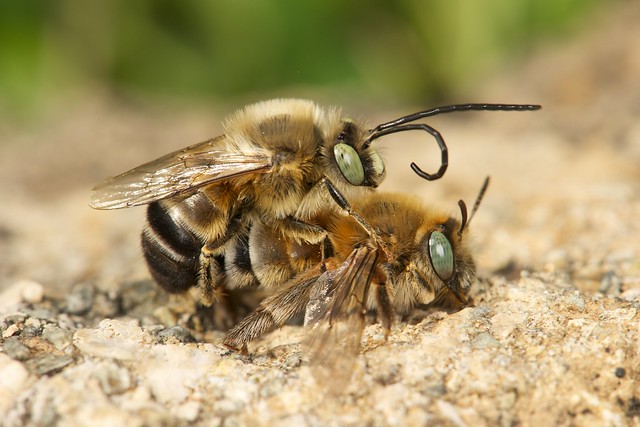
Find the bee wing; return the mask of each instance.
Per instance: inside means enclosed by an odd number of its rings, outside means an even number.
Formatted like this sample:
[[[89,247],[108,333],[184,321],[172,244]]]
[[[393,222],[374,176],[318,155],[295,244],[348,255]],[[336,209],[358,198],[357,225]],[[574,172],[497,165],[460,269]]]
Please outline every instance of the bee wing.
[[[343,390],[351,377],[356,356],[359,352],[361,339],[365,321],[366,301],[378,257],[377,249],[362,247],[354,250],[346,260],[336,269],[326,271],[316,282],[311,292],[305,315],[305,324],[314,325],[307,343],[313,372],[317,383],[334,393]]]
[[[231,148],[227,138],[223,135],[166,155],[117,176],[109,178],[94,188],[91,197],[90,206],[97,209],[116,209],[142,205],[190,191],[211,183],[248,174],[265,172],[271,168],[271,154],[254,146],[241,148],[234,144]]]

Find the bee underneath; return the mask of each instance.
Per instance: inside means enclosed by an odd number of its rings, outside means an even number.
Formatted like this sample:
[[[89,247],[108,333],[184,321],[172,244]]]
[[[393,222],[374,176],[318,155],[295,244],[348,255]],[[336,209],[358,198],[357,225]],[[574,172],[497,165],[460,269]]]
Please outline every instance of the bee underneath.
[[[307,251],[300,260],[295,243],[289,239],[265,239],[264,225],[255,224],[251,232],[250,246],[260,248],[258,252],[265,256],[252,259],[253,268],[283,268],[283,254],[290,253],[288,271],[296,271],[296,265],[306,265],[260,304],[256,310],[227,333],[223,344],[235,349],[245,349],[248,343],[299,314],[305,313],[305,325],[324,323],[328,331],[339,321],[344,320],[348,327],[348,340],[358,346],[364,323],[364,313],[373,309],[387,332],[395,315],[408,315],[415,309],[436,306],[459,308],[467,304],[469,289],[476,279],[476,268],[465,239],[470,221],[477,209],[488,186],[488,177],[480,190],[470,217],[463,201],[459,202],[461,215],[459,219],[437,210],[426,207],[411,196],[391,193],[374,193],[353,199],[352,205],[336,190],[333,194],[338,205],[348,212],[348,216],[330,210],[316,217],[317,223],[327,231],[332,253],[324,261],[317,252]]]
[[[441,165],[435,173],[426,173],[413,162],[410,167],[420,176],[429,180],[439,179],[445,172],[448,164],[448,150],[439,132],[426,124],[413,122],[437,114],[457,111],[480,110],[527,111],[539,109],[538,105],[469,104],[441,107],[412,114],[374,127],[343,117],[337,108],[323,109],[311,101],[291,99],[277,99],[251,105],[240,110],[225,122],[223,135],[166,155],[115,177],[109,178],[94,188],[89,205],[97,209],[116,209],[148,204],[146,225],[142,234],[143,253],[152,277],[168,292],[183,293],[195,286],[199,289],[201,302],[208,307],[230,288],[240,288],[258,284],[249,272],[248,250],[245,244],[251,223],[264,224],[271,232],[302,245],[324,241],[327,230],[311,221],[319,212],[334,209],[329,196],[330,189],[334,188],[349,198],[359,198],[378,186],[385,177],[384,162],[371,144],[377,139],[392,133],[413,130],[425,131],[434,138],[441,152]],[[231,259],[237,272],[231,284],[225,271]]]

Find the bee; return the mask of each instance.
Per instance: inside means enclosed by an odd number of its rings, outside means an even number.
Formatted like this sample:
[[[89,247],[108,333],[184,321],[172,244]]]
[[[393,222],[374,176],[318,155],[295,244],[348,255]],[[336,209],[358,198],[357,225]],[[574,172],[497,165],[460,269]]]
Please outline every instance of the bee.
[[[486,178],[475,201],[470,217],[463,201],[459,200],[460,218],[455,218],[443,212],[425,206],[411,196],[400,194],[382,192],[367,194],[353,200],[352,204],[334,188],[332,194],[337,203],[348,215],[331,210],[316,218],[318,224],[326,230],[332,253],[326,260],[315,255],[315,264],[307,267],[283,285],[272,295],[263,300],[259,307],[227,333],[223,342],[228,347],[245,351],[248,343],[304,312],[305,325],[318,325],[314,347],[326,350],[330,334],[340,330],[340,340],[347,341],[352,353],[359,348],[366,313],[373,309],[388,335],[395,315],[407,315],[418,309],[424,309],[434,306],[461,308],[469,303],[468,292],[476,277],[476,267],[465,238],[471,221],[490,183]],[[271,251],[284,253],[289,249],[292,258],[298,257],[289,245],[296,244],[290,240],[252,242],[265,248],[282,247]],[[259,231],[255,236],[268,235]],[[258,229],[265,226],[257,223]]]
[[[457,111],[480,110],[531,111],[541,107],[534,105],[472,104],[446,106],[419,112],[370,128],[366,124],[343,117],[337,108],[324,109],[310,101],[294,99],[276,99],[247,106],[226,119],[222,135],[171,153],[104,181],[93,189],[89,206],[98,209],[115,209],[147,205],[146,223],[141,238],[144,257],[152,276],[159,285],[171,293],[183,293],[194,287],[200,290],[200,301],[207,306],[212,305],[228,287],[243,287],[256,283],[247,272],[249,260],[246,245],[237,245],[237,240],[246,240],[249,226],[254,222],[264,223],[278,235],[291,236],[296,242],[317,243],[325,238],[326,230],[308,221],[327,205],[329,186],[349,197],[357,197],[377,187],[385,177],[385,168],[381,157],[371,145],[375,140],[391,133],[420,129],[433,136],[441,152],[441,165],[435,173],[429,174],[412,162],[411,167],[421,177],[432,181],[442,177],[448,165],[448,149],[439,132],[426,124],[413,122],[433,115]],[[233,265],[241,268],[235,276],[240,282],[230,284],[225,271],[225,260],[238,259]],[[229,248],[241,248],[231,253]]]

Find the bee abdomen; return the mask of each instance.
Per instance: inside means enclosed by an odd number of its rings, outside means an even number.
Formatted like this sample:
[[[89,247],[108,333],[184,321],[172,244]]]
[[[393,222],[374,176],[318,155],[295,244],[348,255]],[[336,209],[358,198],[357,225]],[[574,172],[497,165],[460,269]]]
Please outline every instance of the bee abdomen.
[[[199,269],[199,257],[203,243],[197,238],[195,234],[173,219],[167,210],[158,202],[149,204],[147,214],[147,225],[142,234],[142,246],[144,256],[151,274],[158,284],[169,292],[176,293],[184,292],[197,284]]]

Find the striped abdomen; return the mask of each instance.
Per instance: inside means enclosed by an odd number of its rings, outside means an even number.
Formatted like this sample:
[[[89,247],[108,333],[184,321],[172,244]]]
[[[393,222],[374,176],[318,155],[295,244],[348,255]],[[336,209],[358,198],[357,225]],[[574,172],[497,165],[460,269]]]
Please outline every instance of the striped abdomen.
[[[175,218],[170,215],[168,210],[159,201],[149,204],[147,212],[147,224],[142,234],[142,243],[143,253],[151,274],[158,284],[168,291],[174,293],[184,292],[197,284],[200,264],[199,258],[203,244],[192,231],[178,223]]]
[[[227,192],[227,198],[219,197],[224,188],[214,187],[193,194],[183,199],[169,199],[149,204],[147,214],[147,225],[142,234],[142,246],[144,255],[153,278],[166,290],[173,293],[182,293],[195,286],[200,286],[205,305],[211,304],[211,292],[216,288],[225,285],[224,262],[224,253],[230,246],[235,249],[236,243],[228,244],[242,236],[242,218],[232,210],[234,205],[240,205],[235,197]],[[246,269],[240,258],[244,256],[241,250],[234,258],[239,257],[236,261],[241,268]]]

